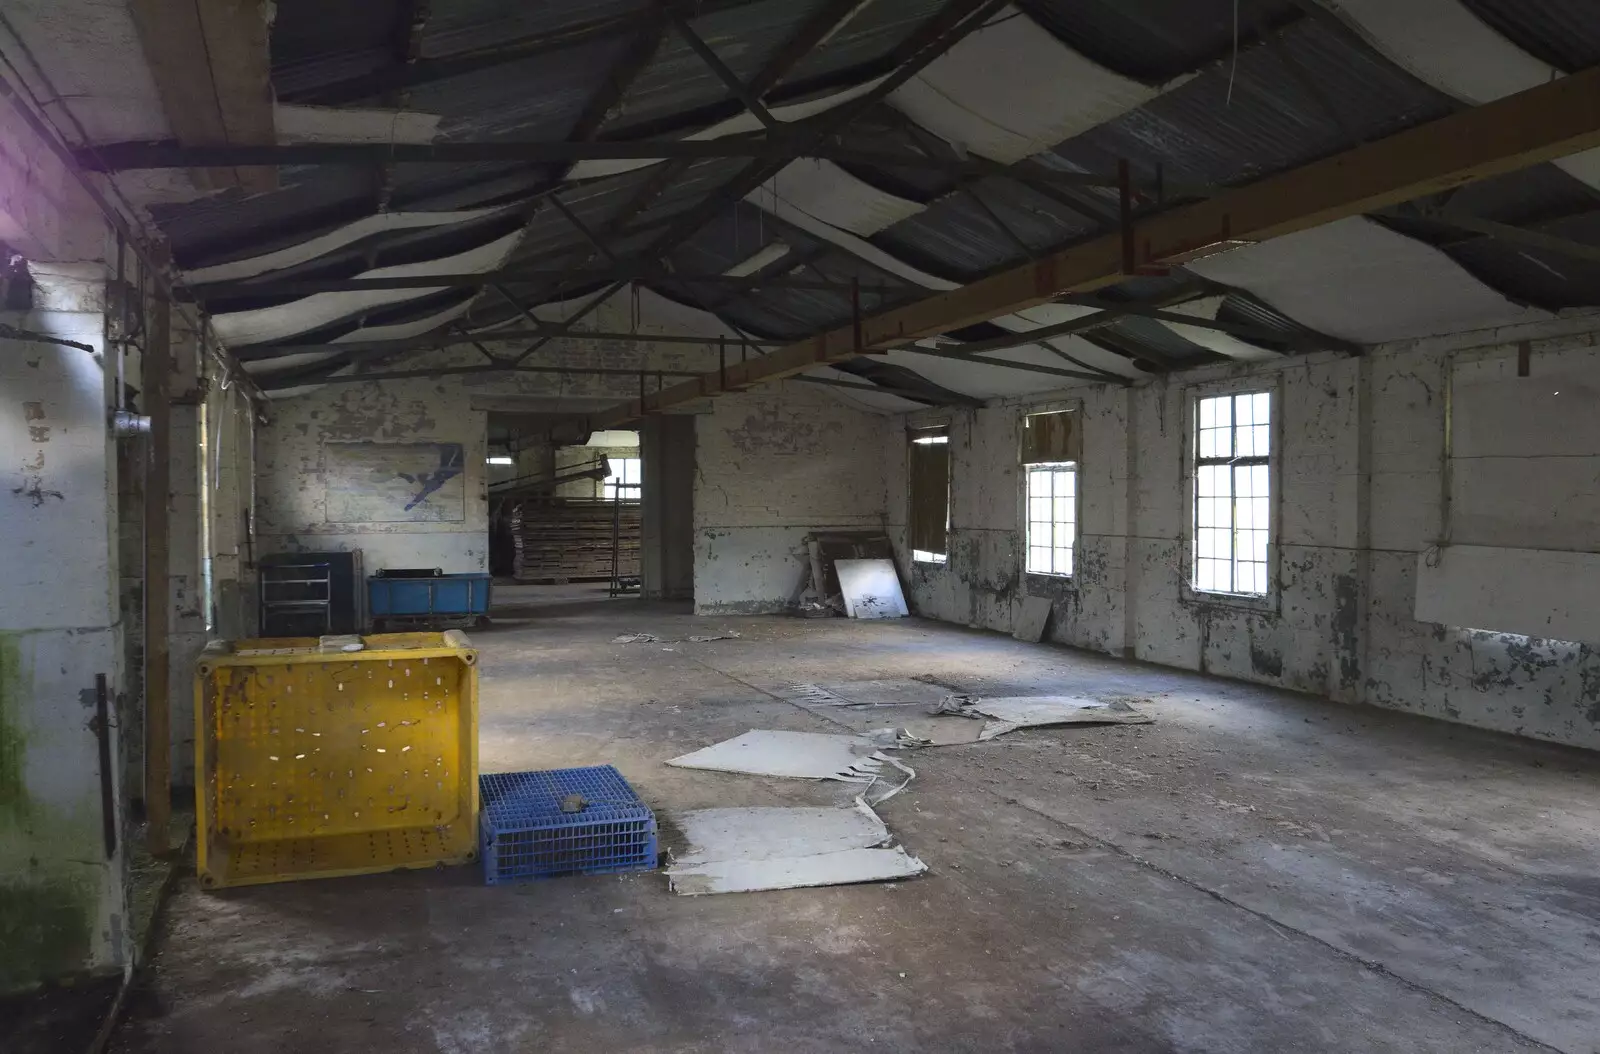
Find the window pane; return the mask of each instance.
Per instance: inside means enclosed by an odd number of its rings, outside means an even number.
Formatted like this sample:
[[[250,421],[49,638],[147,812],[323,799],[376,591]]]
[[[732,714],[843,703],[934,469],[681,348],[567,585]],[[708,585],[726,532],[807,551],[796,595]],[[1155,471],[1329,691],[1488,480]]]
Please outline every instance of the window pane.
[[[1231,470],[1227,465],[1200,466],[1197,475],[1198,493],[1200,497],[1226,497],[1231,495],[1231,488],[1228,481]]]
[[[1201,427],[1206,428],[1219,427],[1226,428],[1232,426],[1232,398],[1224,396],[1200,400]]]
[[[1051,492],[1051,481],[1049,472],[1031,468],[1028,472],[1028,489],[1030,497],[1049,497]]]
[[[1234,424],[1240,426],[1247,426],[1255,422],[1252,414],[1253,402],[1251,396],[1247,395],[1233,396],[1234,411],[1235,415]]]
[[[1270,424],[1270,392],[1259,392],[1250,396],[1254,404],[1252,416],[1255,424],[1260,425]]]
[[[1069,497],[1058,497],[1053,500],[1053,517],[1056,523],[1070,523],[1074,520],[1073,499]]]
[[[1028,518],[1032,521],[1050,521],[1052,517],[1052,500],[1046,497],[1029,498]]]
[[[1069,576],[1072,572],[1072,550],[1068,548],[1057,548],[1055,552],[1055,573]]]
[[[1055,496],[1075,496],[1075,491],[1076,474],[1075,469],[1064,469],[1056,471],[1055,478]]]
[[[1254,456],[1268,456],[1270,452],[1270,426],[1265,424],[1257,424],[1251,429],[1253,436],[1253,448]]]
[[[1029,549],[1028,564],[1027,568],[1029,572],[1048,574],[1051,570],[1051,560],[1050,549],[1041,547],[1034,547]]]

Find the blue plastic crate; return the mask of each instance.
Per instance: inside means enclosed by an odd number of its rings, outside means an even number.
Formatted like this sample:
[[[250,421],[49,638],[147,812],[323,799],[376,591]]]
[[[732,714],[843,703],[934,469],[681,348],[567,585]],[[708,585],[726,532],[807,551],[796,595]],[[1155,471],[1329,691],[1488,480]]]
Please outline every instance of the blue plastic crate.
[[[656,866],[658,849],[656,817],[613,766],[480,775],[480,828],[485,879],[488,885],[577,874],[600,874],[651,870]],[[589,803],[581,812],[563,813],[561,802],[571,794],[579,794]]]
[[[488,573],[464,573],[423,577],[392,577],[374,576],[367,579],[369,613],[376,618],[458,617],[487,614],[490,606],[492,579]]]

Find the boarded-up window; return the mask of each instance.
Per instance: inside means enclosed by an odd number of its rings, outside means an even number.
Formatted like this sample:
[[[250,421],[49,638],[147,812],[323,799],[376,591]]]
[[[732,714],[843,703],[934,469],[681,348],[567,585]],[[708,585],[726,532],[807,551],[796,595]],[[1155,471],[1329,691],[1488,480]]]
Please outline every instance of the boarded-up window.
[[[1028,414],[1024,419],[1021,462],[1025,465],[1042,464],[1075,463],[1079,458],[1079,437],[1076,412],[1062,411]]]
[[[1079,446],[1077,414],[1071,411],[1053,411],[1026,415],[1023,420],[1021,461],[1024,466],[1026,513],[1026,569],[1028,573],[1067,577],[1072,576],[1076,529],[1076,474]]]
[[[943,427],[913,430],[910,434],[910,497],[909,540],[914,560],[928,562],[945,562],[948,550],[949,490],[949,457],[948,430]]]

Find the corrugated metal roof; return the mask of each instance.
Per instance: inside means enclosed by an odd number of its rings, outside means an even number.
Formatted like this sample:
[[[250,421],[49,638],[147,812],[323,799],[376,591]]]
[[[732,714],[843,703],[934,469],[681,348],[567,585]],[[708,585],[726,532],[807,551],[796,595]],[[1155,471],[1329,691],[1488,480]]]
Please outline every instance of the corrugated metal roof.
[[[439,57],[496,48],[520,40],[540,37],[587,24],[647,10],[655,6],[653,0],[541,0],[531,3],[509,4],[504,0],[428,0],[429,13],[420,37],[420,52],[423,57]]]
[[[1463,0],[1464,4],[1486,23],[1523,49],[1568,72],[1574,72],[1600,64],[1600,5],[1591,0]]]
[[[1156,83],[1196,70],[1193,80],[1034,159],[1034,163],[1067,170],[1110,173],[1123,158],[1146,174],[1159,163],[1171,183],[1234,184],[1293,167],[1453,111],[1458,104],[1409,76],[1326,17],[1304,17],[1300,0],[1237,1],[1210,0],[1015,0],[1025,13],[1066,44],[1120,74]],[[423,61],[468,59],[460,73],[449,62],[403,94],[405,106],[443,115],[442,136],[458,141],[565,139],[644,27],[645,0],[432,0],[417,43]],[[1110,228],[1062,202],[1086,199],[1110,219],[1116,198],[1109,190],[1041,190],[1002,176],[976,183],[984,208],[941,171],[850,169],[861,180],[929,207],[871,238],[877,247],[927,272],[966,281]],[[246,199],[236,191],[153,210],[186,267],[291,244],[374,211],[379,200],[378,168],[284,169],[282,190]],[[400,67],[410,5],[396,0],[280,0],[273,36],[274,86],[281,97],[311,97],[323,86],[340,84]],[[790,243],[794,276],[899,286],[893,295],[863,294],[863,310],[929,294],[741,202],[668,251],[668,262],[685,273],[722,272],[778,238]],[[381,234],[299,268],[306,276],[343,276],[369,265],[438,258],[507,224],[527,223],[511,264],[598,267],[604,260],[556,209],[420,232]],[[671,29],[628,91],[606,138],[682,133],[742,109],[717,74]],[[1600,303],[1600,264],[1414,224],[1407,232],[1421,236],[1506,293],[1550,307]],[[824,44],[798,61],[773,97],[861,80],[879,73],[888,54],[943,6],[940,0],[869,0]],[[1600,196],[1547,164],[1464,188],[1449,200],[1454,209],[1600,242]],[[525,200],[560,177],[561,166],[486,162],[472,165],[400,164],[386,172],[390,208],[446,209]],[[749,79],[767,64],[827,0],[706,0],[692,24],[740,78]],[[1589,0],[1464,0],[1480,17],[1523,47],[1569,69],[1600,63],[1600,6]],[[661,282],[661,290],[678,299],[713,307],[733,324],[763,336],[795,337],[848,322],[851,298],[842,292],[767,287],[741,293]],[[749,163],[726,158],[687,165],[609,246],[624,261],[651,249],[664,231]],[[662,171],[656,166],[565,188],[560,198],[591,230],[602,231]],[[1132,355],[1187,364],[1217,357],[1157,322],[1128,316],[1088,337]],[[875,150],[927,148],[880,103],[845,138],[846,145]],[[1260,301],[1236,294],[1225,301],[1220,316],[1286,334],[1307,331]],[[1106,295],[1159,301],[1190,277],[1177,270],[1171,276],[1129,278]],[[424,318],[473,291],[448,291],[384,310],[383,322]],[[532,303],[586,292],[571,283],[540,281],[512,285],[513,295]],[[533,56],[497,62],[495,53],[572,31],[579,42]],[[474,302],[477,321],[513,318],[516,310],[492,295]],[[989,216],[991,210],[1026,244],[1027,252]]]
[[[1239,53],[1236,71],[1232,62],[1213,68],[1142,107],[1057,147],[1054,153],[1083,171],[1110,172],[1124,158],[1146,174],[1160,164],[1171,181],[1207,184],[1239,183],[1302,164],[1353,146],[1352,135],[1369,140],[1454,111],[1455,103],[1419,82],[1349,35],[1314,20],[1303,20],[1286,27],[1275,44],[1250,46]],[[1306,83],[1320,85],[1320,98],[1308,90]],[[1341,122],[1329,110],[1335,106]]]
[[[729,116],[742,110],[723,81],[675,30],[668,32],[647,68],[637,77],[624,97],[619,116],[607,125],[607,136],[637,132],[650,125],[682,126],[687,115],[725,103]],[[762,0],[747,6],[716,12],[689,20],[689,25],[742,81],[750,80],[826,0]]]
[[[1294,0],[1142,0],[1138,4],[1122,0],[1018,0],[1019,7],[1075,50],[1116,72],[1152,83],[1162,83],[1227,55],[1235,40],[1249,40],[1258,27],[1274,28],[1302,16]]]
[[[409,92],[408,109],[443,115],[439,138],[444,141],[540,140],[564,138],[589,99],[605,84],[607,72],[626,47],[626,39],[611,38],[552,55],[532,57],[419,86]]]
[[[794,86],[831,80],[839,73],[879,62],[923,23],[934,16],[945,4],[940,0],[865,0],[833,35],[796,65],[775,94],[782,97],[784,86]]]
[[[1446,252],[1479,278],[1519,301],[1552,310],[1600,305],[1600,262],[1507,240],[1472,235],[1441,246]],[[1531,226],[1531,230],[1576,242],[1600,251],[1600,210]]]
[[[396,40],[398,16],[402,6],[395,0],[280,0],[276,5],[270,40],[273,84],[280,97],[287,97],[384,68],[402,56],[402,49]]]
[[[330,169],[280,168],[280,190],[250,197],[236,188],[183,204],[150,206],[151,214],[170,242],[175,260],[180,267],[189,268],[269,251],[298,243],[372,211],[373,194],[370,174],[356,167]]]

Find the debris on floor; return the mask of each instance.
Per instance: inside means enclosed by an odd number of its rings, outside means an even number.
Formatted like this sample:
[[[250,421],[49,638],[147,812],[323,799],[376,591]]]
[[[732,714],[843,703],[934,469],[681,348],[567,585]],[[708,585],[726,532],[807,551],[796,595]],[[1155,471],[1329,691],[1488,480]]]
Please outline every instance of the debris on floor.
[[[695,643],[703,643],[728,639],[738,639],[742,636],[736,631],[725,630],[717,633],[702,635],[693,635],[686,638],[663,638],[658,635],[646,632],[625,633],[612,638],[610,643],[617,644],[642,643],[681,643],[685,641]]]
[[[895,566],[890,559],[842,559],[834,562],[840,584],[847,617],[861,619],[898,618],[908,617],[909,613]]]
[[[797,607],[801,617],[823,617],[848,613],[835,564],[840,560],[893,559],[894,554],[891,539],[880,531],[841,531],[806,535],[808,584]]]
[[[716,808],[686,811],[672,816],[690,845],[682,855],[675,854],[667,873],[670,888],[682,896],[838,885],[906,878],[925,872],[928,866],[899,846],[887,847],[893,839],[887,827],[863,799],[857,798],[852,808]]]
[[[950,694],[935,713],[976,719],[991,718],[982,728],[977,740],[986,741],[1022,727],[1042,727],[1072,724],[1137,724],[1154,722],[1153,718],[1120,700],[1101,700],[1075,696],[1033,696],[989,698]]]
[[[836,780],[866,785],[865,796],[874,805],[902,791],[916,775],[912,769],[881,751],[919,745],[923,742],[903,735],[898,729],[883,729],[860,735],[764,730],[752,730],[739,736],[665,762],[676,767],[791,778]],[[905,781],[874,793],[870,789],[882,779],[885,765],[904,773]]]

